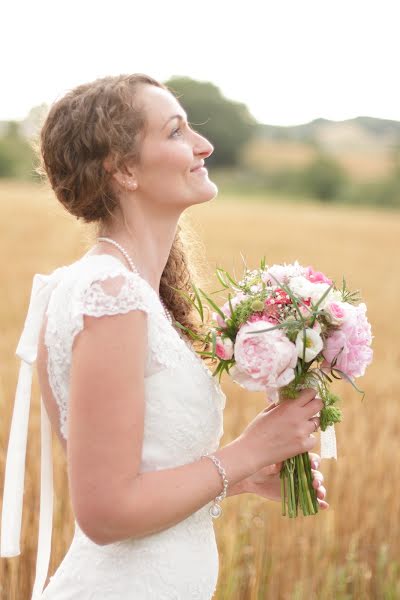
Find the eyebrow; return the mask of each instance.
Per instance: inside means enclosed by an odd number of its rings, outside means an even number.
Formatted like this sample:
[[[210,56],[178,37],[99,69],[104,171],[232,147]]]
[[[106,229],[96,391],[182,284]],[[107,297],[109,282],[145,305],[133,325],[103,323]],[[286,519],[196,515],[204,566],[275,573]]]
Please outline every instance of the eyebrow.
[[[185,120],[183,116],[179,114],[174,114],[176,115],[171,116],[166,122],[162,128],[163,130],[165,127],[172,119],[177,118],[181,121]]]

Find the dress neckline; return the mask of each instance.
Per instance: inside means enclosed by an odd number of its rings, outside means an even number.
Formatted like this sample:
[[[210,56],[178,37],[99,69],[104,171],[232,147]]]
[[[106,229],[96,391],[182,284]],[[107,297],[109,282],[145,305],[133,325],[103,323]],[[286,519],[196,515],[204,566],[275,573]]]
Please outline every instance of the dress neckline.
[[[108,253],[94,254],[89,254],[87,253],[82,256],[80,260],[96,257],[106,257],[110,258],[115,261],[126,270],[131,274],[135,275],[145,283],[146,285],[156,297],[162,308],[162,306],[159,294],[156,291],[151,285],[140,273],[132,271],[124,262],[113,255]]]

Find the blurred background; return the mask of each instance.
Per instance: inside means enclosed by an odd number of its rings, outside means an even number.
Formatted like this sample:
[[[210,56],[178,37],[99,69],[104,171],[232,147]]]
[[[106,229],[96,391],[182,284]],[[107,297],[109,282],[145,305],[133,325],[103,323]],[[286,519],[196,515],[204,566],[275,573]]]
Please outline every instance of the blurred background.
[[[216,600],[303,600],[400,599],[399,485],[400,467],[398,444],[400,431],[398,401],[400,357],[397,318],[400,283],[398,262],[400,241],[400,87],[397,74],[399,50],[397,2],[322,1],[240,2],[147,2],[144,6],[129,2],[16,2],[2,8],[0,124],[0,288],[0,482],[3,486],[5,460],[19,364],[14,353],[24,324],[34,272],[47,273],[80,257],[93,243],[89,232],[59,205],[50,188],[35,176],[36,159],[33,147],[49,105],[73,86],[110,74],[144,72],[164,82],[178,97],[193,127],[213,143],[215,151],[206,161],[210,177],[220,189],[214,201],[187,210],[187,219],[198,235],[199,262],[205,260],[207,275],[204,285],[210,292],[219,284],[213,275],[216,265],[241,274],[243,253],[249,266],[255,268],[264,254],[268,263],[298,261],[322,271],[340,283],[344,274],[350,288],[361,290],[374,333],[374,362],[359,383],[366,393],[363,404],[354,389],[340,382],[334,389],[343,396],[344,422],[337,427],[338,460],[321,461],[330,508],[313,517],[282,518],[279,504],[248,494],[226,500],[223,518],[215,523],[221,563]],[[28,445],[21,557],[0,560],[0,600],[29,600],[35,569],[39,501],[40,435],[39,388],[34,378]],[[52,553],[49,575],[53,574],[68,548],[74,530],[64,456],[54,440],[55,505]],[[266,403],[260,394],[248,393],[223,378],[227,401],[222,446],[235,437]]]

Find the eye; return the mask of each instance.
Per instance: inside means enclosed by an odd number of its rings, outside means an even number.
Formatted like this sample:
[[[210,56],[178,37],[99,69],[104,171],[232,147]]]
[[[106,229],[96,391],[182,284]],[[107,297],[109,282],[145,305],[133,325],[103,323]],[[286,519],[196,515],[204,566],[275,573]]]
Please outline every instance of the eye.
[[[171,134],[171,137],[174,137],[177,133],[181,131],[181,127],[177,127],[176,130],[175,128]]]

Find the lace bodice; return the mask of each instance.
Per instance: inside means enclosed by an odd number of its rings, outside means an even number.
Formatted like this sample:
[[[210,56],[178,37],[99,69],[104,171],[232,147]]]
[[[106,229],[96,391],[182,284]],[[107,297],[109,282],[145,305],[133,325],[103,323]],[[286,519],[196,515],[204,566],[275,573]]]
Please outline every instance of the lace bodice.
[[[84,327],[83,315],[97,316],[110,315],[141,309],[148,315],[148,351],[146,359],[145,378],[146,411],[144,445],[143,452],[144,465],[153,468],[147,459],[147,445],[159,445],[159,459],[164,467],[184,457],[174,455],[176,450],[188,452],[187,461],[197,459],[202,452],[216,450],[223,432],[222,411],[225,405],[225,396],[216,380],[201,359],[165,317],[162,305],[154,289],[137,274],[129,270],[117,259],[110,254],[85,256],[71,266],[52,292],[46,312],[47,320],[45,338],[48,354],[48,369],[49,381],[60,412],[60,432],[67,439],[67,421],[70,366],[74,339]]]
[[[112,255],[86,255],[66,268],[51,294],[46,312],[47,320],[45,338],[48,354],[47,366],[50,386],[59,408],[61,433],[66,440],[68,436],[67,422],[70,372],[73,342],[84,326],[83,315],[98,316],[125,313],[131,310],[141,310],[147,314],[147,352],[145,370],[145,410],[143,443],[140,471],[164,469],[192,462],[217,449],[223,432],[223,412],[226,398],[215,378],[191,346],[167,320],[157,293],[148,283]],[[91,598],[148,600],[189,599],[205,600],[212,597],[218,574],[218,556],[211,515],[207,512],[211,502],[176,525],[144,538],[126,540],[105,546],[97,546],[83,533],[75,520],[75,535],[67,554],[43,594],[42,599],[87,599]]]

